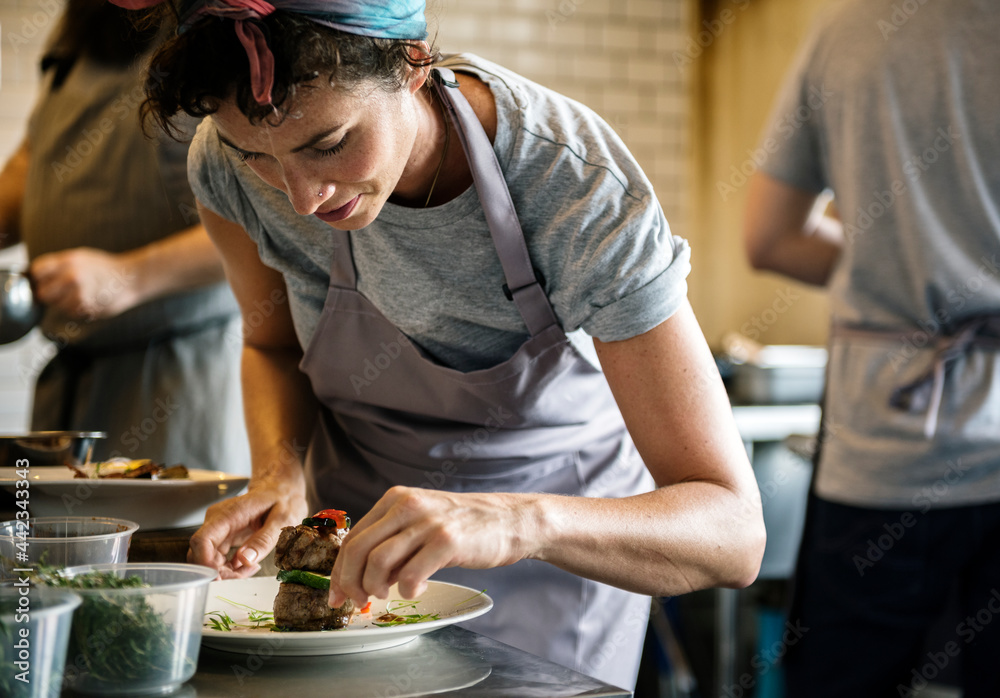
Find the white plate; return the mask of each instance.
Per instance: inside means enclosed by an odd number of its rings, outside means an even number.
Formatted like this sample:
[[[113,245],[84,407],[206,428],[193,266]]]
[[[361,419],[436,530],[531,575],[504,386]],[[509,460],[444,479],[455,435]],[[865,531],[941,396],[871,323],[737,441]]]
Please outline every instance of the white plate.
[[[484,614],[492,608],[494,602],[488,595],[467,587],[430,580],[426,591],[414,601],[403,601],[395,585],[391,588],[388,600],[373,599],[370,613],[355,616],[348,628],[326,631],[300,632],[275,632],[267,628],[238,628],[231,631],[220,631],[203,627],[202,643],[208,647],[237,652],[256,652],[265,641],[276,656],[313,656],[366,652],[402,645],[425,633],[452,624],[467,621]],[[247,579],[215,581],[210,584],[205,612],[223,611],[238,623],[248,623],[248,610],[232,603],[244,604],[258,610],[270,611],[280,583],[274,578],[257,577]],[[374,622],[387,608],[391,611],[401,605],[408,605],[398,614],[439,614],[439,619],[404,625],[385,627],[376,626]]]
[[[250,478],[214,471],[191,469],[189,479],[166,480],[118,479],[73,479],[71,469],[55,466],[29,468],[28,508],[32,516],[103,516],[126,519],[139,523],[141,531],[181,528],[200,525],[208,506],[216,501],[241,493]],[[19,477],[13,468],[0,468],[0,488],[13,492]]]

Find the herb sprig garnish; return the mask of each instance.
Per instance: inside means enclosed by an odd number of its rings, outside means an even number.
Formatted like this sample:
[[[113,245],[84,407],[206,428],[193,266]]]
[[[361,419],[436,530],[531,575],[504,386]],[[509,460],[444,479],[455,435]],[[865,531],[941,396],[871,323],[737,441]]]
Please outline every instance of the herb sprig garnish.
[[[244,627],[252,629],[267,628],[276,631],[283,630],[274,625],[272,611],[264,611],[220,596],[216,598],[231,604],[246,609],[248,613],[248,623],[239,623],[226,613],[222,611],[212,611],[205,614],[209,619],[204,625],[218,631],[232,631],[239,627]]]

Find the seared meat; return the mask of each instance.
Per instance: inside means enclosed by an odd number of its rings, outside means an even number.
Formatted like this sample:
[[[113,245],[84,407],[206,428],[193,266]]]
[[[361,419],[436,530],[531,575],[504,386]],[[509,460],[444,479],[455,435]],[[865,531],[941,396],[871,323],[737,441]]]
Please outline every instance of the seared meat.
[[[326,575],[331,573],[343,538],[348,532],[344,529],[331,530],[327,533],[321,533],[311,526],[300,525],[293,527],[289,526],[282,529],[275,550],[275,563],[278,568],[284,570],[296,569],[315,572]]]
[[[273,612],[275,626],[298,631],[309,631],[333,629],[346,627],[355,611],[355,604],[349,598],[341,607],[332,609],[328,605],[329,591],[294,583],[282,583],[279,587],[279,591],[274,601]]]

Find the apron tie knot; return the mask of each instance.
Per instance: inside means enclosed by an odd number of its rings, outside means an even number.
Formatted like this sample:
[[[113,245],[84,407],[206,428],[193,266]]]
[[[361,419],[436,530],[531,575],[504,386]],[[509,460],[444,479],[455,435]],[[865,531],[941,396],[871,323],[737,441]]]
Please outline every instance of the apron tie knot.
[[[923,374],[916,379],[895,389],[889,399],[890,407],[913,414],[925,413],[924,436],[930,440],[935,435],[943,395],[945,374],[950,365],[960,357],[964,355],[982,339],[1000,337],[1000,317],[992,316],[971,318],[960,325],[955,333],[938,338],[937,347],[931,367]]]

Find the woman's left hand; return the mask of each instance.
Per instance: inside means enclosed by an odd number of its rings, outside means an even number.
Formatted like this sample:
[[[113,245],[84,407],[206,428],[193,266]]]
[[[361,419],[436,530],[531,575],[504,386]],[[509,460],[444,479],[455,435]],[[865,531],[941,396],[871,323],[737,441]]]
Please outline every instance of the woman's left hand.
[[[458,566],[474,569],[485,569],[512,564],[526,557],[531,547],[528,524],[533,496],[486,493],[455,493],[418,488],[392,487],[352,529],[344,541],[331,574],[330,603],[333,608],[339,606],[349,598],[363,607],[371,596],[386,598],[391,585],[398,583],[401,596],[411,600],[425,591],[428,578],[441,569]]]

